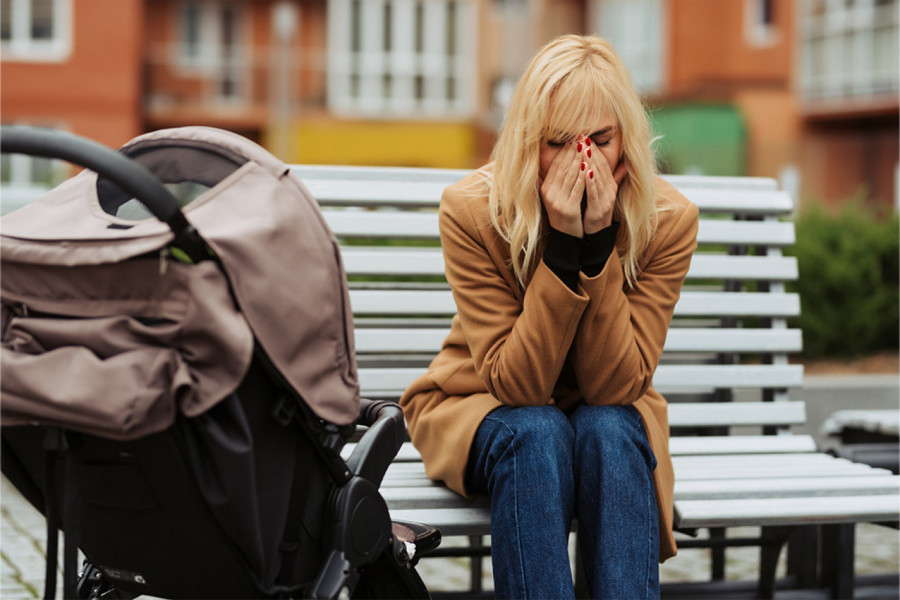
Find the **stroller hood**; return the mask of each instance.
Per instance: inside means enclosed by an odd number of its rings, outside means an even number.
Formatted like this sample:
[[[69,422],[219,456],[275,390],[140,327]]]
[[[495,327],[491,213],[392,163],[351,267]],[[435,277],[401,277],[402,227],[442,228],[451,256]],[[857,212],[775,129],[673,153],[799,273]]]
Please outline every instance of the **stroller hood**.
[[[222,265],[224,275],[212,260],[183,265],[168,248],[173,236],[166,225],[153,218],[122,218],[133,200],[94,172],[83,171],[25,207],[3,217],[0,232],[3,349],[2,396],[3,425],[47,421],[110,437],[129,438],[160,430],[171,424],[176,409],[190,417],[203,413],[237,388],[252,359],[254,337],[284,378],[320,418],[339,425],[351,423],[359,413],[359,393],[346,279],[337,243],[311,194],[289,168],[256,144],[235,134],[203,126],[156,131],[134,139],[120,150],[152,171],[166,184],[189,184],[202,191],[182,209]]]

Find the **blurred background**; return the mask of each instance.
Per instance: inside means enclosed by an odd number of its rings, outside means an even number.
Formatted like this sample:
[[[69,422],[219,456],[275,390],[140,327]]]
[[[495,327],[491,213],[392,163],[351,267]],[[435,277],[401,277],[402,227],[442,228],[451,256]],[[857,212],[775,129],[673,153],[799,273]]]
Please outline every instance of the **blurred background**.
[[[234,131],[261,143],[286,162],[473,168],[487,160],[512,89],[529,58],[547,41],[566,32],[596,33],[610,40],[624,60],[646,102],[656,134],[661,168],[664,173],[775,177],[799,204],[797,251],[800,255],[804,300],[850,293],[856,297],[829,303],[821,317],[805,303],[803,313],[827,340],[805,340],[809,353],[851,354],[898,346],[898,251],[900,67],[898,0],[0,0],[0,120],[61,128],[116,148],[142,132],[173,126],[206,124]],[[67,167],[17,155],[3,155],[0,201],[5,212],[69,175]],[[865,314],[869,333],[863,349],[849,348],[861,338],[858,324],[846,324],[846,314]]]

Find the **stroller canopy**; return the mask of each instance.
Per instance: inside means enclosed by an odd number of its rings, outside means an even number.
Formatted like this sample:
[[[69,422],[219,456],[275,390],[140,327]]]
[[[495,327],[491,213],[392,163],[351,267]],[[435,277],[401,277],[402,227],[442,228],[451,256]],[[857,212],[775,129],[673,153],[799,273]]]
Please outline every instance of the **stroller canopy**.
[[[0,244],[2,267],[2,424],[53,422],[110,437],[131,438],[167,427],[178,409],[187,416],[200,415],[236,389],[250,363],[255,340],[284,377],[321,419],[340,425],[351,423],[359,413],[359,393],[346,280],[336,240],[309,191],[286,166],[256,144],[235,134],[205,126],[161,130],[135,138],[120,150],[152,171],[184,201],[183,212],[205,241],[216,260],[186,265],[169,245],[173,236],[166,225],[139,212],[133,199],[92,171],[83,171],[25,207],[3,217]],[[37,313],[47,319],[24,318]]]

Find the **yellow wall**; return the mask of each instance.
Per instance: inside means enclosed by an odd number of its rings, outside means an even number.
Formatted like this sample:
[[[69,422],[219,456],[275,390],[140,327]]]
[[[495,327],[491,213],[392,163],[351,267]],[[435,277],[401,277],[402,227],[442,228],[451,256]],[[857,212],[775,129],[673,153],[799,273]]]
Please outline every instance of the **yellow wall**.
[[[467,123],[356,121],[322,119],[314,121],[300,121],[291,132],[288,162],[311,164],[353,164],[357,165],[472,168],[476,162],[476,134],[474,125]]]

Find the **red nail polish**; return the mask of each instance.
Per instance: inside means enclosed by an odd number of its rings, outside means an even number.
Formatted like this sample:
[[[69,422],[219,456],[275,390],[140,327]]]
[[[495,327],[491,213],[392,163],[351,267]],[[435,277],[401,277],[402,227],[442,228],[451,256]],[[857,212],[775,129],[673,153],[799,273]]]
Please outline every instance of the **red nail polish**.
[[[589,171],[588,175],[590,179],[593,179],[593,170]]]
[[[588,148],[586,153],[588,158],[592,157],[591,156],[591,150],[592,149]]]
[[[590,138],[585,138],[585,144],[588,146],[590,146]]]
[[[586,167],[586,165],[583,161],[581,164],[581,171],[584,171]]]

